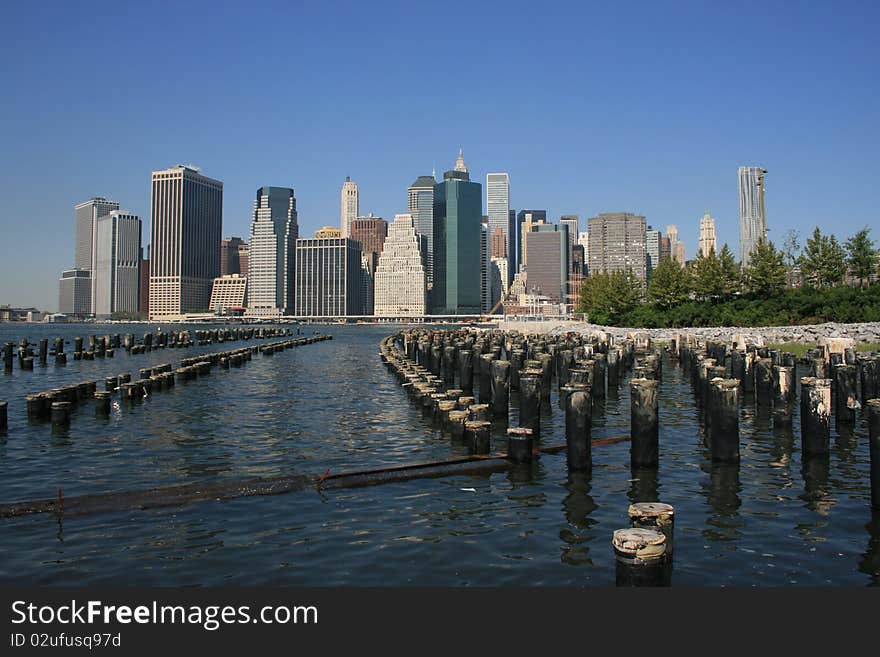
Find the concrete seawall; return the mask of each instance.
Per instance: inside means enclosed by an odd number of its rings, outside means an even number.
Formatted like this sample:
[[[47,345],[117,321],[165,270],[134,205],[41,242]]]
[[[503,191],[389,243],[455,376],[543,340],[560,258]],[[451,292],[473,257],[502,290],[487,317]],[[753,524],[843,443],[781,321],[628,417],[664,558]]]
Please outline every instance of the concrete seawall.
[[[880,323],[857,323],[853,324],[835,323],[795,326],[750,327],[706,327],[650,329],[623,327],[612,327],[575,321],[552,320],[548,321],[519,321],[499,322],[498,328],[507,331],[519,331],[525,334],[542,334],[557,335],[572,332],[583,334],[590,334],[594,332],[603,332],[615,337],[622,338],[632,333],[648,334],[655,341],[665,341],[676,335],[690,335],[703,339],[716,340],[721,339],[725,341],[732,335],[742,335],[749,344],[797,342],[811,342],[826,338],[848,338],[861,342],[880,342]]]

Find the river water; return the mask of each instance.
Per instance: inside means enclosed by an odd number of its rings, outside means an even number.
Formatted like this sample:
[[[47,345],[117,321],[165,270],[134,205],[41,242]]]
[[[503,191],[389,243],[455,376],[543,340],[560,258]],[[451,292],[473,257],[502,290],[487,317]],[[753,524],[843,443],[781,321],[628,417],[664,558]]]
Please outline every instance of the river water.
[[[629,502],[653,497],[676,506],[674,586],[862,586],[880,583],[880,517],[871,516],[866,425],[862,417],[854,430],[832,428],[832,449],[828,461],[802,464],[797,413],[792,431],[774,430],[771,418],[746,400],[741,411],[741,465],[713,466],[703,445],[693,395],[679,368],[666,359],[660,396],[660,467],[655,473],[630,470],[628,443],[594,447],[592,475],[568,475],[564,455],[543,455],[530,472],[428,479],[355,489],[303,492],[59,519],[47,514],[0,520],[0,583],[8,585],[136,585],[159,586],[262,585],[615,586],[611,532],[626,525]],[[219,370],[131,405],[115,402],[109,419],[95,418],[91,402],[78,407],[66,432],[27,420],[23,396],[69,383],[103,378],[157,364],[249,344],[240,342],[129,355],[118,349],[114,359],[36,365],[33,372],[0,373],[0,400],[9,401],[9,430],[0,440],[0,503],[74,495],[123,492],[167,485],[297,473],[310,475],[446,458],[463,452],[421,416],[378,357],[379,342],[396,326],[302,326],[304,335],[319,330],[335,339],[255,358],[243,367]],[[142,333],[155,326],[21,325],[0,324],[0,342],[124,332]],[[593,439],[629,433],[629,392],[625,384],[594,412]],[[542,418],[542,441],[564,443],[564,420],[554,395]]]

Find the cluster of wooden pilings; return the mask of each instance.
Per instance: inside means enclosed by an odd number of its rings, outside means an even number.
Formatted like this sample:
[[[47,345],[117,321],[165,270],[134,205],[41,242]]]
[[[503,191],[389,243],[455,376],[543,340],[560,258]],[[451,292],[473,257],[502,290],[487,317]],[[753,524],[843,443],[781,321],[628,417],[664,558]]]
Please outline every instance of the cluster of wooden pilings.
[[[791,427],[795,407],[799,409],[802,458],[825,457],[829,453],[832,415],[838,428],[854,425],[862,408],[867,413],[870,445],[872,506],[880,510],[880,403],[876,398],[880,393],[880,356],[873,354],[857,354],[852,347],[836,346],[832,343],[808,350],[803,358],[798,360],[792,354],[762,347],[748,346],[733,340],[729,343],[703,342],[688,336],[676,336],[668,348],[690,375],[695,395],[700,403],[705,442],[716,462],[735,462],[739,461],[739,406],[742,395],[753,397],[757,406],[772,414],[775,427]],[[798,406],[796,376],[797,371],[806,372],[800,379],[800,402]]]
[[[236,327],[191,331],[187,330],[152,333],[146,332],[140,342],[135,334],[90,335],[73,339],[72,360],[90,360],[114,357],[115,351],[121,348],[134,355],[150,352],[154,349],[190,347],[196,345],[201,346],[243,340],[272,338],[292,335],[292,329],[285,327]],[[35,363],[43,366],[47,365],[50,355],[56,365],[66,365],[65,338],[55,338],[51,351],[49,339],[43,338],[37,343],[30,343],[26,337],[19,340],[17,350],[14,342],[5,342],[2,348],[3,368],[8,372],[12,370],[16,361],[22,371],[33,371]]]
[[[58,388],[49,391],[25,396],[28,418],[33,421],[50,420],[54,427],[68,426],[73,408],[90,400],[94,401],[96,417],[106,417],[110,415],[112,395],[118,392],[121,402],[133,403],[153,393],[167,390],[175,386],[175,382],[187,382],[210,374],[211,368],[217,366],[223,369],[242,366],[251,359],[253,353],[261,352],[265,355],[332,338],[332,336],[317,335],[201,355],[181,360],[178,369],[167,363],[139,369],[139,379],[132,380],[130,372],[104,378],[104,390],[98,390],[98,381],[87,381]],[[7,404],[0,401],[0,429],[5,433]]]
[[[438,331],[412,329],[389,336],[381,345],[382,359],[396,375],[413,402],[454,438],[463,439],[473,453],[487,453],[491,448],[490,422],[505,426],[510,451],[516,454],[524,437],[537,442],[541,435],[541,406],[550,400],[553,385],[558,386],[560,406],[565,415],[567,459],[570,471],[586,471],[592,467],[592,416],[597,403],[605,399],[608,389],[619,386],[630,368],[640,377],[633,380],[633,420],[631,458],[634,466],[657,466],[657,428],[656,381],[661,375],[660,359],[649,342],[626,338],[616,343],[606,335],[526,336],[518,332],[480,331],[469,329]],[[518,395],[518,412],[511,422],[511,395]]]

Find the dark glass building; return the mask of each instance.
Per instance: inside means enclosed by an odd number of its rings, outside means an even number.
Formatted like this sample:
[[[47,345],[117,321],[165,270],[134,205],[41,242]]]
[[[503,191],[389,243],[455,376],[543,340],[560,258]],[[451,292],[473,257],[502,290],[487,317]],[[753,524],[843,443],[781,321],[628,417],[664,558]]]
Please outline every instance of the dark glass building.
[[[296,240],[296,316],[333,317],[363,314],[363,293],[360,244],[348,238],[308,238]]]
[[[454,170],[445,172],[443,181],[434,187],[433,221],[434,283],[432,293],[433,314],[479,314],[481,310],[481,237],[482,213],[482,185],[470,181],[467,167],[460,152]]]

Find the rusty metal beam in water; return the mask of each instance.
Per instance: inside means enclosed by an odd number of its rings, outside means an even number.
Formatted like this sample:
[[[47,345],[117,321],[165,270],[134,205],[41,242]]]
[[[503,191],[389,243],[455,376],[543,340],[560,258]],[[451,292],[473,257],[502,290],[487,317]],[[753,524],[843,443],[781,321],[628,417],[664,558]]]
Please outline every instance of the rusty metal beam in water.
[[[317,477],[302,475],[287,475],[233,482],[215,482],[208,484],[189,484],[137,491],[64,497],[59,489],[57,498],[0,504],[0,518],[19,517],[44,513],[67,516],[78,516],[175,506],[212,500],[224,500],[255,496],[274,495],[311,489],[326,490],[353,488],[425,478],[488,473],[506,470],[513,466],[504,452],[491,455],[458,457],[441,461],[411,464],[375,469],[340,473]],[[592,441],[593,446],[608,445],[630,440],[628,435]],[[555,454],[566,450],[565,444],[543,447],[535,451],[540,454]]]

